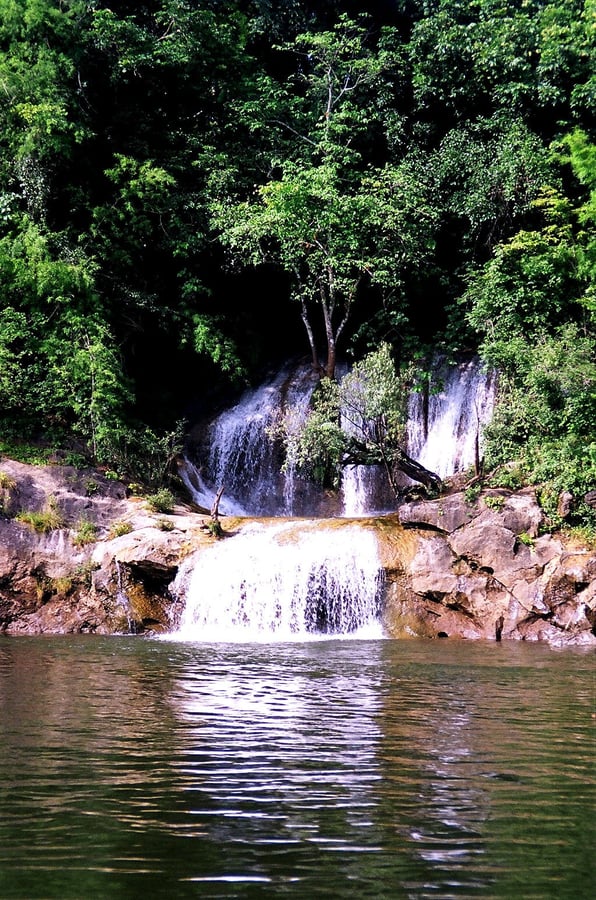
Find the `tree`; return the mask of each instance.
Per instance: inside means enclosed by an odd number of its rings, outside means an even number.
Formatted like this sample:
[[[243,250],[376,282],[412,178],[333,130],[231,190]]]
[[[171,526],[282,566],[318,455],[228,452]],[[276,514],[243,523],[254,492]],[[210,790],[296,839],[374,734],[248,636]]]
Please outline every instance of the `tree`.
[[[337,487],[342,469],[350,465],[381,465],[385,470],[390,486],[396,497],[400,494],[396,474],[400,472],[421,483],[433,494],[442,486],[440,478],[410,457],[404,448],[410,378],[412,373],[398,374],[393,361],[389,344],[383,342],[377,350],[369,354],[338,382],[326,377],[322,379],[313,396],[311,407],[305,418],[297,417],[294,410],[287,410],[276,432],[282,437],[286,455],[286,467],[307,473],[319,480]]]
[[[290,276],[292,298],[297,301],[308,339],[314,368],[332,379],[336,370],[338,344],[344,340],[356,300],[368,286],[397,294],[405,272],[421,267],[433,252],[433,211],[424,190],[425,183],[413,159],[404,159],[397,165],[374,168],[363,164],[358,145],[375,120],[367,101],[372,85],[379,80],[389,60],[367,48],[365,26],[342,17],[334,31],[299,36],[295,42],[305,74],[300,78],[300,92],[292,80],[279,89],[281,109],[293,113],[278,125],[283,132],[295,135],[292,158],[278,160],[273,176],[247,199],[215,198],[212,205],[214,223],[222,241],[237,259],[256,265],[273,261]],[[325,354],[320,353],[319,330],[323,337]],[[321,314],[322,329],[315,319],[314,310]]]
[[[21,436],[63,437],[69,432],[77,433],[89,444],[93,458],[100,460],[107,452],[115,432],[122,428],[128,392],[120,355],[105,321],[105,313],[95,288],[95,267],[92,260],[60,251],[60,245],[27,217],[15,216],[5,235],[0,238],[0,294],[6,298],[0,317],[0,404],[5,431],[17,427]]]
[[[533,205],[542,218],[537,228],[523,230],[497,248],[494,256],[482,269],[472,274],[464,301],[469,304],[468,320],[483,337],[480,352],[488,364],[499,371],[499,398],[493,422],[486,431],[486,464],[499,465],[515,460],[527,483],[541,484],[545,508],[555,517],[559,492],[568,490],[575,498],[575,516],[594,517],[581,498],[596,484],[596,340],[594,308],[594,279],[596,154],[594,146],[583,132],[575,131],[558,145],[559,160],[569,165],[578,178],[573,190],[583,193],[581,204],[577,209],[561,191],[546,186]]]

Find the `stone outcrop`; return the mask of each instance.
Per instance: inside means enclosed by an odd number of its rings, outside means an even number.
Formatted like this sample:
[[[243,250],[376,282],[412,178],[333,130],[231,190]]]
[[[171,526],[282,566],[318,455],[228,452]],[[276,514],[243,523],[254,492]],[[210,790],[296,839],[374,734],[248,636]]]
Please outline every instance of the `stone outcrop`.
[[[462,637],[469,638],[543,640],[555,645],[596,645],[596,553],[585,548],[573,548],[554,535],[540,533],[545,521],[533,491],[527,490],[514,493],[501,490],[486,492],[474,502],[468,502],[462,492],[436,501],[405,504],[399,511],[399,518],[404,527],[417,533],[416,550],[400,574],[390,580],[387,598],[387,627],[393,636]]]
[[[97,472],[82,472],[66,466],[31,467],[4,459],[0,464],[0,630],[7,634],[157,632],[172,629],[180,614],[180,601],[170,588],[185,558],[215,540],[209,532],[209,517],[181,503],[168,515],[150,514],[143,499],[128,496],[125,486]],[[532,491],[491,490],[470,503],[462,493],[402,505],[396,514],[363,521],[362,526],[375,530],[386,578],[384,613],[386,630],[394,637],[543,640],[553,645],[596,645],[596,552],[572,546],[560,536],[544,533],[543,515]],[[46,534],[37,532],[18,514],[44,510],[51,501],[62,525]],[[228,537],[243,529],[246,520],[221,519]],[[95,539],[86,544],[78,539],[82,522],[94,525]]]

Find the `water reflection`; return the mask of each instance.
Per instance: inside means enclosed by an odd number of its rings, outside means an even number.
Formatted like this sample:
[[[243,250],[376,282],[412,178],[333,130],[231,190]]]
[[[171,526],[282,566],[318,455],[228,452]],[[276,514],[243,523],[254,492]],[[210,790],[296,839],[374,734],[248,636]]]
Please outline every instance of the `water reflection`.
[[[556,654],[543,648],[365,641],[251,645],[176,644],[128,638],[88,639],[14,639],[0,642],[0,897],[33,900],[95,896],[115,898],[257,897],[272,895],[354,897],[589,897],[593,882],[593,657],[584,653]]]
[[[212,659],[210,669],[198,674],[191,666],[177,684],[171,700],[184,726],[184,744],[177,764],[198,830],[225,844],[234,858],[234,845],[239,845],[238,872],[247,866],[241,861],[247,847],[268,848],[267,878],[298,877],[301,870],[308,870],[314,844],[317,854],[325,852],[369,852],[379,848],[370,809],[376,804],[373,789],[380,776],[377,752],[379,737],[378,645],[372,643],[367,664],[360,672],[352,663],[345,669],[325,664],[325,652],[302,647],[302,660],[287,648],[230,650],[223,659]],[[223,878],[230,859],[221,860],[225,869],[201,877]]]

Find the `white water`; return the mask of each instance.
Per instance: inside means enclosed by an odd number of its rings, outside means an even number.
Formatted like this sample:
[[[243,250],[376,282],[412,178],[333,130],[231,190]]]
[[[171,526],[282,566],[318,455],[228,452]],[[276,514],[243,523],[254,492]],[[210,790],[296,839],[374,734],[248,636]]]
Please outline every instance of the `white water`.
[[[333,497],[291,472],[281,473],[281,453],[269,436],[277,415],[290,409],[297,422],[304,419],[316,380],[309,367],[284,370],[256,389],[247,392],[234,407],[221,414],[208,429],[205,445],[198,449],[195,460],[187,459],[180,473],[196,503],[209,509],[218,487],[225,485],[220,511],[224,515],[340,516],[353,517],[386,511],[393,503],[382,468],[358,466],[345,468],[339,496]],[[465,470],[474,464],[476,440],[481,444],[482,426],[491,419],[494,399],[494,380],[483,371],[477,357],[450,368],[436,363],[427,404],[419,393],[410,397],[407,442],[408,454],[442,478]]]
[[[277,415],[290,409],[298,424],[305,417],[316,380],[309,368],[283,371],[257,389],[246,393],[236,406],[220,415],[212,424],[194,463],[187,458],[180,473],[197,503],[209,509],[218,486],[225,485],[219,511],[224,515],[321,516],[318,522],[310,518],[299,522],[253,523],[236,535],[199,550],[181,569],[172,591],[184,600],[185,609],[175,638],[186,640],[227,642],[311,640],[330,634],[337,636],[383,636],[379,613],[383,578],[374,535],[361,525],[337,522],[332,525],[321,520],[332,516],[355,517],[382,511],[394,503],[387,493],[386,475],[380,467],[353,466],[345,468],[339,496],[331,496],[290,472],[280,473],[281,455],[269,436]],[[443,478],[472,466],[482,426],[491,418],[495,383],[483,373],[476,359],[450,369],[435,366],[434,385],[426,402],[417,394],[409,400],[408,448],[409,454]]]
[[[357,637],[383,637],[383,631],[379,617],[383,575],[374,534],[361,527],[350,524],[323,527],[317,522],[296,523],[285,521],[276,524],[252,523],[241,532],[201,550],[182,568],[171,590],[185,600],[185,609],[177,632],[172,636],[180,640],[237,642],[311,640],[326,635]]]
[[[491,419],[494,405],[495,379],[484,372],[477,359],[473,358],[455,367],[437,366],[434,374],[426,412],[423,396],[414,393],[409,401],[408,452],[413,458],[442,478],[466,470],[474,464],[477,440],[482,450],[482,429]],[[437,384],[441,384],[442,390],[436,390]]]

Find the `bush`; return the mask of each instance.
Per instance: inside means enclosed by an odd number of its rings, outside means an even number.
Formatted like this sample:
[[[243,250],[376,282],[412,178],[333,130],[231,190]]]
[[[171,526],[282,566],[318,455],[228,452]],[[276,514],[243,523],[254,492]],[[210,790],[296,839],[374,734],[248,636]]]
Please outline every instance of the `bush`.
[[[171,532],[174,528],[174,523],[167,519],[161,518],[157,520],[157,526],[161,531],[166,532]]]
[[[165,514],[172,512],[175,504],[175,497],[169,489],[164,488],[151,495],[146,498],[147,507],[153,512]]]
[[[109,539],[113,539],[127,534],[133,531],[133,526],[129,521],[120,520],[112,524],[108,536]]]
[[[77,529],[73,537],[73,544],[78,547],[81,547],[94,542],[97,540],[98,528],[94,523],[82,519],[77,525]]]

